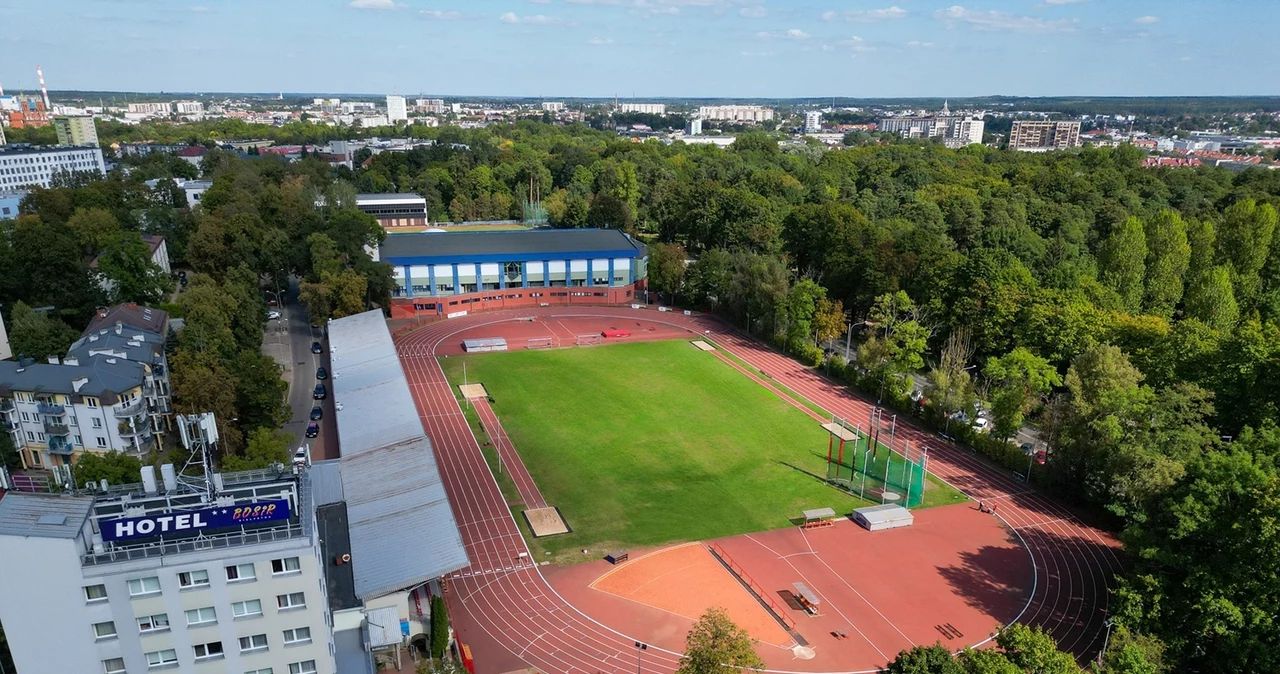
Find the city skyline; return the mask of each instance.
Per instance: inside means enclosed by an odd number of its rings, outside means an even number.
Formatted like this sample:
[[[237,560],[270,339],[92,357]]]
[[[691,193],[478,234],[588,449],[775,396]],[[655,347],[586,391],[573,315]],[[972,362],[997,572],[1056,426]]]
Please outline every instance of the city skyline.
[[[905,0],[794,3],[775,0],[535,0],[480,2],[449,0],[287,0],[262,6],[241,0],[196,0],[180,4],[146,0],[59,0],[60,30],[44,33],[50,6],[11,2],[0,5],[0,42],[9,54],[0,78],[7,92],[39,90],[34,67],[41,65],[51,89],[125,91],[278,91],[422,93],[455,96],[590,97],[716,97],[735,98],[969,96],[1259,95],[1280,79],[1280,47],[1270,40],[1226,40],[1204,37],[1233,34],[1239,25],[1268,25],[1280,19],[1280,6],[1235,1],[1170,4],[1156,0],[991,0],[986,2]],[[1249,62],[1249,68],[1222,68],[1226,60]]]

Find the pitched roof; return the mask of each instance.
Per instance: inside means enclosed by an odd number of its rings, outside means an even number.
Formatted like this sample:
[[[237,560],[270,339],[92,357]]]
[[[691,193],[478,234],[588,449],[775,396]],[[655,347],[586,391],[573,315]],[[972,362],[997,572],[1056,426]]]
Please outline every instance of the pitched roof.
[[[85,329],[84,335],[103,327],[113,327],[117,321],[123,325],[164,335],[167,327],[168,313],[162,310],[138,305],[134,303],[126,303],[117,305],[105,310],[99,310]]]
[[[68,349],[67,357],[78,359],[82,364],[88,362],[91,358],[118,357],[140,362],[157,363],[162,360],[165,338],[159,333],[122,327],[118,334],[113,328],[102,327],[95,331],[86,332]]]
[[[0,395],[8,395],[13,391],[101,397],[104,404],[115,404],[118,394],[144,384],[145,372],[141,363],[115,358],[94,358],[90,361],[76,365],[37,363],[22,364],[14,361],[0,361]],[[76,384],[81,379],[84,383],[77,388]]]

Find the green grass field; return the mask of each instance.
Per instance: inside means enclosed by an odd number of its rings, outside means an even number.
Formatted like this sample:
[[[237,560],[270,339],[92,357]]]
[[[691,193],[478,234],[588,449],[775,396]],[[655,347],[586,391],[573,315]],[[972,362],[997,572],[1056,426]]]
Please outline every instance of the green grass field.
[[[495,410],[549,504],[559,507],[574,532],[531,542],[540,556],[549,551],[557,562],[583,558],[579,549],[606,550],[705,539],[786,526],[805,509],[831,507],[841,514],[866,503],[821,482],[826,470],[827,435],[818,422],[717,359],[682,340],[543,351],[522,351],[447,358],[441,361],[451,382],[462,383],[464,362],[468,381],[483,383],[495,399]],[[926,505],[959,501],[959,495],[940,483],[930,482]],[[508,499],[518,498],[505,474],[498,481]],[[474,430],[480,428],[473,411],[467,413]],[[486,447],[486,458],[494,465],[493,451]]]

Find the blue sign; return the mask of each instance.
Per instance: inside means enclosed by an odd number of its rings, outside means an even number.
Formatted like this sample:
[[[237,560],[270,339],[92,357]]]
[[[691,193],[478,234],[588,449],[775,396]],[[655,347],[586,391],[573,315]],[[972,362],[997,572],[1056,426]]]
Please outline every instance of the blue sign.
[[[194,510],[174,511],[160,514],[100,521],[99,526],[104,541],[116,541],[158,536],[188,534],[210,529],[227,528],[288,519],[290,515],[289,501],[282,499]]]

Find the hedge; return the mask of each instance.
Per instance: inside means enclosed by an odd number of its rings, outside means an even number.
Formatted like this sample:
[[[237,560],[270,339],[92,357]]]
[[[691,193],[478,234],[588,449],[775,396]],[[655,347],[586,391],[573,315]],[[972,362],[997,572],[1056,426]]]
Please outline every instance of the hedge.
[[[448,620],[444,598],[440,596],[433,596],[431,600],[431,627],[430,640],[431,658],[442,659],[448,646]]]

